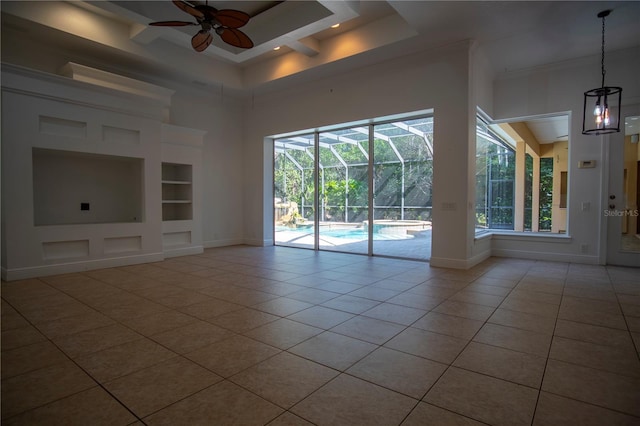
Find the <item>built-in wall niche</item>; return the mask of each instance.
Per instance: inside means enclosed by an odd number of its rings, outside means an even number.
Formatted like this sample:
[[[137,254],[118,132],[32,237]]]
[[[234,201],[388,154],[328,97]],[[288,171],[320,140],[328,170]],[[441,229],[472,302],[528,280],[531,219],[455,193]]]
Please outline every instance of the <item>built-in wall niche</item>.
[[[162,213],[163,221],[191,220],[193,216],[192,205],[192,166],[187,164],[162,163]]]
[[[144,195],[143,186],[144,160],[138,158],[93,154],[68,151],[34,148],[32,152],[34,211],[34,222],[36,226],[98,223],[119,223],[142,222],[143,218]]]

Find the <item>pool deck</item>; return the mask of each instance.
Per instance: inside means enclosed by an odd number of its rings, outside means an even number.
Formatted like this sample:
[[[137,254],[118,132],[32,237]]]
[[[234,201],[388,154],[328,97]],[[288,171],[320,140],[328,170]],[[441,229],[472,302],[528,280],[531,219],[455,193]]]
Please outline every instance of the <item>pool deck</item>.
[[[373,240],[373,254],[377,255],[420,260],[429,260],[431,256],[431,229],[425,229],[418,232],[412,232],[412,238],[393,240]],[[320,250],[362,254],[368,254],[368,243],[367,239],[355,238],[354,239],[326,236],[320,233]],[[314,239],[313,232],[303,233],[299,230],[295,231],[281,230],[275,232],[275,245],[304,248],[313,248],[314,244]]]

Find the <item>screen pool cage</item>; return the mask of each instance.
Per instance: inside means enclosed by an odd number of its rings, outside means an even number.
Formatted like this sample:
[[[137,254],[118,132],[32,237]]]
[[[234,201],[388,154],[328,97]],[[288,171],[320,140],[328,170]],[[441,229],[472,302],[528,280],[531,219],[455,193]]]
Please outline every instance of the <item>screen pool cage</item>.
[[[314,215],[316,171],[319,190],[318,199],[318,217],[321,222],[329,221],[350,223],[367,221],[369,205],[374,207],[374,219],[413,220],[431,220],[431,191],[433,156],[433,116],[422,117],[330,130],[307,133],[274,139],[274,188],[276,219],[313,221]],[[369,182],[373,182],[373,191],[369,192]]]

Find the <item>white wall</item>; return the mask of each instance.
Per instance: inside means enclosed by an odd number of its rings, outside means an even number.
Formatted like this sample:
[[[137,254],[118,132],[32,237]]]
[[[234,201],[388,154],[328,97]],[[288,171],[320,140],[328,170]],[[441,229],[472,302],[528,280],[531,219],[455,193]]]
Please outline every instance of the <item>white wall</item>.
[[[339,76],[301,85],[292,86],[285,90],[256,97],[246,107],[248,133],[245,140],[244,221],[245,241],[255,244],[269,244],[272,238],[273,219],[272,168],[273,151],[264,138],[271,135],[433,108],[434,112],[434,166],[433,215],[434,221],[432,263],[466,268],[472,236],[468,227],[468,217],[473,211],[474,194],[469,192],[469,180],[473,173],[464,156],[475,143],[472,136],[475,125],[475,105],[471,106],[469,94],[473,83],[469,77],[470,43],[464,42],[446,48],[394,59],[377,65],[348,72]],[[443,210],[443,205],[450,206],[453,210]]]
[[[569,219],[568,240],[560,243],[541,238],[531,238],[493,237],[492,252],[497,255],[542,258],[553,260],[564,260],[588,263],[602,262],[601,241],[606,235],[600,236],[607,192],[602,188],[607,178],[604,167],[606,160],[603,156],[605,136],[589,136],[581,134],[582,126],[583,92],[600,86],[600,56],[595,56],[526,71],[516,72],[500,76],[494,84],[494,119],[505,119],[566,111],[570,112],[569,175]],[[640,102],[640,47],[630,50],[606,53],[606,85],[623,87],[623,103],[632,104]],[[596,160],[596,167],[591,169],[578,169],[577,165],[580,160]],[[588,211],[581,210],[582,203],[589,203],[590,207]]]
[[[172,124],[199,129],[206,131],[202,153],[203,175],[203,245],[209,247],[243,243],[243,173],[245,165],[242,140],[243,130],[242,103],[237,99],[224,95],[224,90],[219,88],[214,89],[208,88],[199,93],[195,93],[184,90],[178,91],[173,95],[170,114]]]
[[[495,77],[491,63],[484,50],[479,44],[475,43],[472,47],[471,53],[470,72],[472,83],[472,103],[474,107],[478,107],[485,113],[491,116],[493,115],[493,103],[494,101],[493,84]]]
[[[485,113],[491,115],[493,111],[493,87],[494,73],[488,58],[480,45],[476,43],[472,46],[470,60],[470,80],[469,121],[470,144],[467,153],[467,160],[471,169],[468,179],[467,186],[470,196],[468,202],[471,210],[466,223],[468,239],[471,243],[467,255],[467,266],[476,264],[490,256],[491,240],[486,238],[475,239],[475,200],[476,180],[475,176],[476,152],[475,140],[476,142],[475,128],[477,120],[476,116],[478,107]]]

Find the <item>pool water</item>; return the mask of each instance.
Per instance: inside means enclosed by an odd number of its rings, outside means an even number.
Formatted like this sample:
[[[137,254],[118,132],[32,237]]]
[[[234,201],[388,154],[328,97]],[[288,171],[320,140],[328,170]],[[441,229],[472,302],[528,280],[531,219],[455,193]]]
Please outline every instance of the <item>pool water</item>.
[[[347,229],[320,230],[320,235],[323,237],[330,237],[344,239],[351,239],[366,240],[368,237],[368,230],[361,228],[353,228]],[[373,239],[374,241],[385,240],[404,240],[414,238],[410,235],[393,235],[380,233],[374,228]],[[306,234],[313,235],[313,228],[302,228],[296,229],[278,226],[276,228],[276,232],[283,231],[293,232],[301,234]]]

